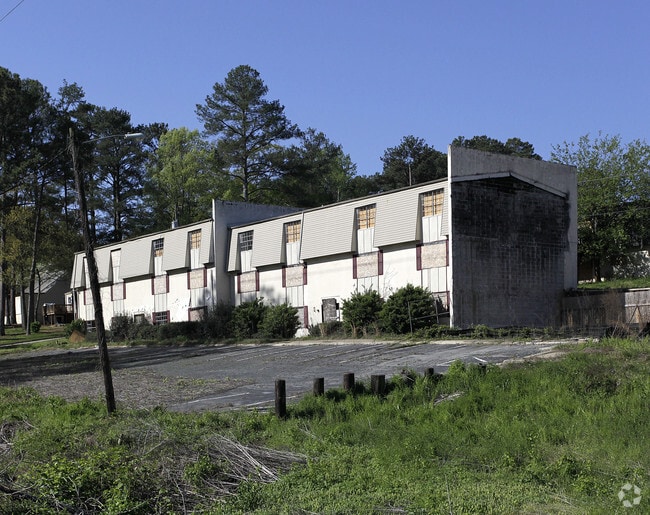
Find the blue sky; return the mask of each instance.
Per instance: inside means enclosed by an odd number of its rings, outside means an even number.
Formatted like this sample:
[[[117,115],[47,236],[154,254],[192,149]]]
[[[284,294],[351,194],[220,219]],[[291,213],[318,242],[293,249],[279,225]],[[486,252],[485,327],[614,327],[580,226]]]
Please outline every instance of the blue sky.
[[[82,86],[90,103],[130,111],[134,123],[166,122],[171,127],[202,129],[194,110],[233,67],[246,63],[258,70],[269,89],[269,98],[280,100],[289,119],[304,129],[312,126],[343,147],[363,175],[381,171],[383,151],[411,133],[443,152],[456,136],[486,135],[502,140],[515,136],[532,143],[545,160],[550,158],[552,146],[588,134],[619,134],[625,142],[648,137],[650,114],[650,3],[645,0],[478,1],[293,0],[239,1],[205,0],[5,0],[0,2],[0,46],[0,65],[23,77],[39,80],[55,95],[64,79]]]

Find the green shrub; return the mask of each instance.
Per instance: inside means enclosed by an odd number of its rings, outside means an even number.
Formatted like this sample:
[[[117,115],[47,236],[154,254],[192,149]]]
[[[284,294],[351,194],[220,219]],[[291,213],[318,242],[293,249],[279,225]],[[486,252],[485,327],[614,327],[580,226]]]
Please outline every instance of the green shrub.
[[[259,331],[259,327],[263,320],[265,313],[268,308],[263,302],[263,299],[259,298],[252,301],[242,303],[234,308],[232,314],[232,328],[234,337],[243,339],[255,337]]]
[[[296,332],[300,326],[300,322],[298,317],[296,308],[285,304],[281,304],[268,307],[264,313],[264,317],[259,326],[259,330],[262,335],[268,338],[290,338],[294,337]]]
[[[30,323],[30,329],[31,333],[37,333],[39,332],[41,327],[41,323],[38,321],[34,321]]]
[[[430,326],[435,319],[436,310],[436,301],[429,290],[408,284],[393,293],[384,304],[380,315],[384,328],[389,331],[398,334],[402,334],[415,331],[422,328]]]
[[[86,334],[87,328],[86,321],[82,319],[76,319],[66,326],[66,336],[70,336],[74,331],[76,331],[82,334]]]
[[[233,336],[232,321],[234,306],[220,301],[217,305],[209,309],[202,321],[203,328],[206,336],[219,339],[225,339]]]
[[[111,340],[116,341],[121,341],[129,339],[130,326],[134,323],[131,317],[127,315],[118,315],[111,318],[110,333]]]
[[[364,336],[368,334],[369,330],[374,330],[375,334],[379,332],[379,319],[384,301],[377,291],[371,290],[367,290],[362,293],[357,291],[348,299],[343,300],[342,308],[343,322],[346,327],[350,329],[353,337],[357,337],[360,331]]]

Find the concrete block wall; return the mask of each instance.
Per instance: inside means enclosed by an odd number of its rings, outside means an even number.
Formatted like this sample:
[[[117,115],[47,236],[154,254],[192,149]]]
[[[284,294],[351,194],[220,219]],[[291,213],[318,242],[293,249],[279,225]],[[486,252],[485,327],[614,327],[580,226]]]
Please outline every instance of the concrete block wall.
[[[569,203],[566,198],[535,186],[511,176],[451,183],[452,210],[452,238],[453,326],[468,327],[479,324],[494,326],[553,326],[558,324],[565,283],[565,259],[568,248]]]

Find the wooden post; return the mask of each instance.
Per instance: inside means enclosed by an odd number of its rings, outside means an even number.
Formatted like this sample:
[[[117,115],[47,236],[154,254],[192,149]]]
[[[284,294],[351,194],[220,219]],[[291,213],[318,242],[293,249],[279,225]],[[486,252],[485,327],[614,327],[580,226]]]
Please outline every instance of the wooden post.
[[[429,379],[434,377],[434,368],[432,367],[426,369],[424,374],[425,378]]]
[[[286,384],[285,380],[281,379],[277,379],[275,383],[275,412],[277,417],[282,419],[286,418]]]
[[[371,375],[371,389],[374,394],[380,396],[384,394],[385,388],[385,375]]]
[[[324,395],[324,378],[315,378],[313,384],[313,395],[316,396],[320,396]]]
[[[353,391],[354,389],[355,382],[354,373],[350,372],[344,374],[343,381],[343,387],[345,391]]]

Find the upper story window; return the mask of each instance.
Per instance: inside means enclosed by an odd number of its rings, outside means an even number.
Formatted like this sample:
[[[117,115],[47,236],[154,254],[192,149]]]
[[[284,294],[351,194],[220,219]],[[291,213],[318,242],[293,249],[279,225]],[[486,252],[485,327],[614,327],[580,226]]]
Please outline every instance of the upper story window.
[[[286,265],[294,265],[299,263],[300,259],[300,248],[301,226],[301,221],[295,221],[284,224],[285,238],[285,247]]]
[[[431,192],[422,193],[422,216],[425,217],[431,216],[442,215],[443,203],[443,189],[439,189]]]
[[[359,230],[373,228],[375,227],[376,205],[372,203],[372,205],[365,206],[357,208],[357,229]]]
[[[152,245],[154,257],[163,257],[164,239],[160,238],[160,239],[153,240]]]
[[[253,231],[248,231],[239,233],[238,237],[240,260],[240,270],[242,273],[252,271],[252,257],[253,235]]]
[[[301,221],[295,221],[291,222],[285,224],[285,229],[286,243],[294,243],[300,241]]]
[[[197,269],[201,267],[200,258],[201,234],[201,230],[196,230],[190,232],[188,236],[190,245],[190,269]]]
[[[152,245],[153,252],[154,258],[154,275],[158,276],[163,274],[163,259],[164,238],[159,239],[153,240]]]
[[[239,251],[247,251],[252,250],[253,240],[253,231],[247,231],[239,234]]]
[[[112,271],[112,279],[114,283],[121,282],[120,273],[121,250],[117,250],[111,251],[110,255]]]
[[[194,250],[199,249],[200,249],[201,239],[201,230],[197,230],[189,233],[190,245],[190,249]]]
[[[362,254],[372,252],[375,250],[373,246],[375,221],[376,215],[376,204],[360,207],[356,209],[357,231],[357,253]]]

